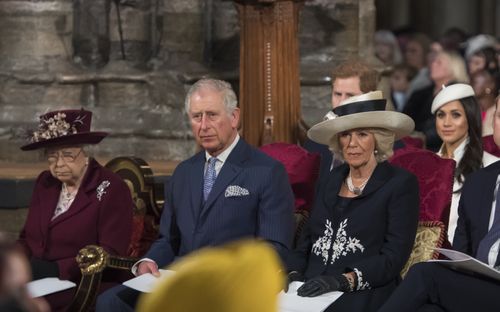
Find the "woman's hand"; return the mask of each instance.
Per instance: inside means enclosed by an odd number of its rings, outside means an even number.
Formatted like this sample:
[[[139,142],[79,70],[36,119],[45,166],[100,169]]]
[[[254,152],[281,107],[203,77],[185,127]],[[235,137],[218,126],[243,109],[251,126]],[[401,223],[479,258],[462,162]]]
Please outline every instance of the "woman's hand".
[[[315,297],[321,295],[325,293],[339,290],[340,286],[340,282],[335,277],[331,276],[322,275],[311,279],[305,282],[297,291],[297,295],[304,297]]]

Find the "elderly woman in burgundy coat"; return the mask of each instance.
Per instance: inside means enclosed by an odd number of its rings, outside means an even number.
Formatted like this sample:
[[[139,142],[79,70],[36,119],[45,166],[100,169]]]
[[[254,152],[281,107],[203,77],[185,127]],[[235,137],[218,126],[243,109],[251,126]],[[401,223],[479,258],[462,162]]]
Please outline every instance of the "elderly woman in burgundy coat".
[[[103,132],[90,132],[92,113],[83,109],[50,112],[40,117],[40,123],[37,130],[33,132],[30,143],[20,148],[26,150],[44,148],[49,170],[42,172],[37,178],[26,222],[20,234],[18,242],[25,250],[30,260],[34,279],[53,277],[78,283],[81,276],[75,257],[80,249],[90,244],[102,246],[109,253],[125,256],[131,238],[133,203],[128,187],[120,177],[103,167],[95,160],[88,155],[86,145],[99,143],[107,134]],[[53,311],[64,310],[71,302],[74,289],[46,296]]]

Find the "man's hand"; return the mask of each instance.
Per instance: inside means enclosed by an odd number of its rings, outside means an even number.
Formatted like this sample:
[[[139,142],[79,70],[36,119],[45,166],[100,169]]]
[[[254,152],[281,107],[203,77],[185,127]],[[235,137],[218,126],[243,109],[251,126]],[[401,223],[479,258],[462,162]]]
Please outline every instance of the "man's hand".
[[[297,295],[304,297],[315,297],[321,295],[325,293],[334,291],[339,290],[340,286],[339,281],[335,277],[331,276],[322,275],[311,279],[305,282],[297,291]]]
[[[304,281],[304,279],[303,275],[299,272],[296,271],[292,271],[288,273],[286,283],[285,281],[284,291],[285,293],[288,292],[290,283],[296,281],[300,281],[300,282]]]
[[[152,276],[158,277],[160,276],[160,272],[159,272],[157,264],[154,262],[145,260],[140,263],[137,268],[137,274],[138,276],[141,275],[148,273],[150,273],[154,275]]]

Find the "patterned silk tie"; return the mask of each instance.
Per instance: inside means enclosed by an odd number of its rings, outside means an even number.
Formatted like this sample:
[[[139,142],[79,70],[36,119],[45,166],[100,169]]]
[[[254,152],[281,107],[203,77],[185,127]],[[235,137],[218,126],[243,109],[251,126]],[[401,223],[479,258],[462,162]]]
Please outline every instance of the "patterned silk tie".
[[[478,248],[477,255],[477,259],[483,262],[488,264],[488,258],[491,247],[500,239],[500,189],[497,193],[496,198],[495,214],[493,223],[491,228],[485,236],[480,242]],[[494,266],[498,266],[499,258],[497,254],[496,264],[495,262]]]
[[[204,184],[203,188],[204,196],[204,200],[206,201],[211,190],[215,182],[216,178],[216,174],[215,165],[218,159],[214,157],[210,157],[208,161],[207,169],[204,178]]]

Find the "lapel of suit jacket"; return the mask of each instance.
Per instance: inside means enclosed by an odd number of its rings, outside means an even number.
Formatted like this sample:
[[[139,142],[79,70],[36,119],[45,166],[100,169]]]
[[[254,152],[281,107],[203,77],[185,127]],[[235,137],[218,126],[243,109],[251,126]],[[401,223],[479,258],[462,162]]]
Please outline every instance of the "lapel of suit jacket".
[[[203,187],[204,169],[206,160],[204,152],[201,152],[194,156],[192,160],[192,164],[189,170],[189,183],[191,191],[191,208],[193,216],[193,220],[197,220],[201,210],[203,197]]]
[[[481,193],[479,197],[480,204],[479,207],[481,208],[476,210],[477,216],[479,219],[481,237],[484,237],[488,231],[491,209],[494,198],[494,189],[495,191],[497,177],[500,172],[500,161],[491,165],[485,169],[483,169],[485,175],[481,182],[482,185],[479,188]]]
[[[330,208],[335,207],[336,203],[338,199],[338,194],[340,191],[341,186],[349,171],[349,166],[345,163],[333,169],[333,171],[329,173],[329,177],[324,180],[326,184],[324,188],[323,196],[324,206]]]
[[[213,205],[215,201],[225,190],[231,181],[240,173],[242,169],[242,165],[246,160],[248,156],[251,152],[250,147],[241,137],[239,141],[231,152],[228,157],[217,177],[212,189],[204,205],[202,210],[202,214],[205,214],[209,208]]]
[[[97,170],[99,166],[95,160],[91,159],[86,172],[74,201],[73,202],[67,212],[63,213],[51,222],[50,225],[52,227],[70,218],[79,212],[87,206],[92,202],[92,193],[96,196],[95,191],[98,186],[102,181],[100,181],[101,178],[98,170]],[[93,200],[97,200],[97,196],[96,198]]]

